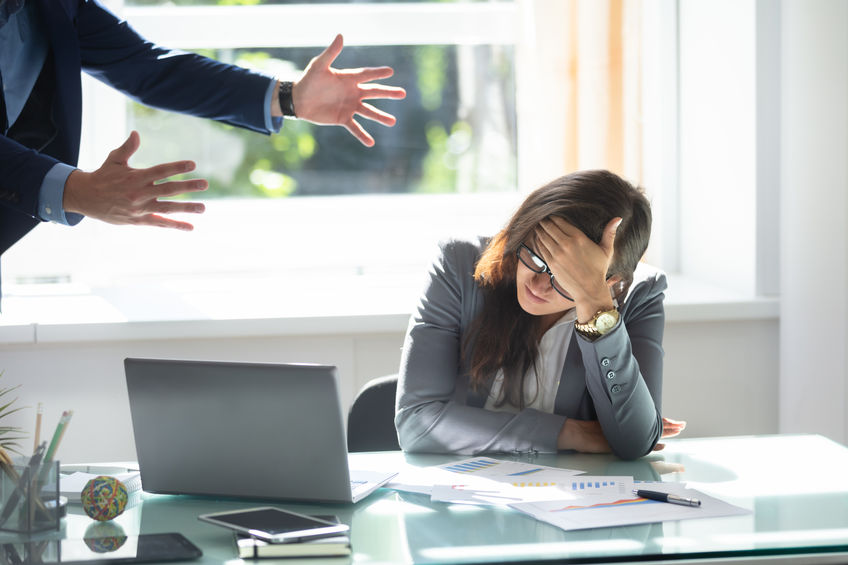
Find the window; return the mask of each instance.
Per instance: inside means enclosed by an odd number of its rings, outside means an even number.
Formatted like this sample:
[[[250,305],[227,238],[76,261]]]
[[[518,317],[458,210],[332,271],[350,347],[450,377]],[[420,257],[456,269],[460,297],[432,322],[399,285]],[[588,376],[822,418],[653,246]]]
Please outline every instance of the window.
[[[192,219],[197,229],[190,234],[147,228],[118,228],[84,220],[78,227],[41,226],[4,256],[4,319],[30,322],[232,318],[409,311],[439,238],[497,232],[526,191],[572,168],[611,167],[608,154],[576,151],[599,114],[585,109],[593,91],[574,87],[590,83],[598,43],[579,43],[577,39],[625,37],[632,43],[611,47],[613,56],[649,41],[639,30],[661,19],[653,4],[553,2],[365,2],[359,3],[215,2],[136,0],[108,4],[144,35],[162,45],[195,51],[285,77],[299,70],[340,31],[347,44],[335,67],[392,64],[397,74],[384,82],[407,87],[407,100],[375,102],[399,118],[395,128],[367,124],[378,143],[367,150],[341,128],[314,127],[306,122],[287,121],[281,134],[270,138],[219,124],[144,108],[92,80],[85,80],[82,168],[92,169],[135,128],[141,132],[142,147],[130,163],[138,167],[187,157],[198,162],[198,175],[210,180],[206,214]],[[617,143],[642,149],[633,157],[619,157],[619,173],[629,163],[629,177],[659,179],[655,147],[666,147],[668,138],[654,122],[643,124],[641,106],[636,105],[629,123],[638,125]],[[668,88],[640,80],[618,83],[616,107],[637,101],[646,108],[659,108],[667,101],[642,94]],[[659,48],[639,48],[636,62],[656,58]],[[31,294],[54,296],[34,302],[24,300]],[[572,74],[576,60],[587,74]],[[624,77],[621,64],[613,72]]]

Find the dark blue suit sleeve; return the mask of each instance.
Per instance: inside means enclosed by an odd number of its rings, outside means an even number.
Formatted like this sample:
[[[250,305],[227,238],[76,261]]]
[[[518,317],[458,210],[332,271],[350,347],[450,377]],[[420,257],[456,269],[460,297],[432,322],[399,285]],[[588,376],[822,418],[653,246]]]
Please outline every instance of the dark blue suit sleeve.
[[[7,137],[0,135],[0,204],[24,214],[33,220],[37,219],[38,209],[38,190],[26,190],[21,187],[39,187],[46,174],[58,161],[51,157],[30,149]],[[6,226],[0,226],[0,234],[5,234]],[[6,246],[1,246],[0,253],[5,250]]]
[[[82,68],[89,74],[144,104],[158,108],[216,120],[262,133],[270,133],[265,127],[265,94],[269,85],[270,77],[194,54],[170,50],[157,46],[140,36],[126,21],[122,21],[95,1],[89,0],[80,4],[77,20],[77,30]]]

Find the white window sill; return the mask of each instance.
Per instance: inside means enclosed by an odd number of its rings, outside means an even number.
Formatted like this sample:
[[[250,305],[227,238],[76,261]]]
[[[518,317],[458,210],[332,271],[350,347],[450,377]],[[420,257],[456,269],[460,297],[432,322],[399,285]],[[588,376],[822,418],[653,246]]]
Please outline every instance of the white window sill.
[[[98,295],[67,285],[54,285],[54,295],[28,295],[20,291],[4,298],[0,327],[0,344],[18,344],[166,339],[191,339],[263,336],[326,335],[404,332],[416,300],[420,277],[365,275],[330,282],[318,280],[296,286],[302,290],[295,294],[281,294],[282,283],[274,279],[218,279],[199,288],[195,280],[169,281],[152,290],[147,280],[144,293],[131,288],[117,289]],[[778,298],[744,296],[679,276],[671,276],[665,305],[667,321],[672,323],[766,319],[775,319],[780,315]],[[144,315],[151,312],[161,313],[156,319]],[[242,296],[238,301],[231,298],[236,294]]]

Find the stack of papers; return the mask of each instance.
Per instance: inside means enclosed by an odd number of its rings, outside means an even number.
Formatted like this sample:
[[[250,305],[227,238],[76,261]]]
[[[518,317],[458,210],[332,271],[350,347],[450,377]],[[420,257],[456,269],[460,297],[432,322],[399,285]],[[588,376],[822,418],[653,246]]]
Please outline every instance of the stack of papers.
[[[386,486],[398,490],[430,495],[432,501],[451,503],[507,506],[565,530],[574,530],[676,520],[738,515],[750,512],[687,487],[683,483],[661,482],[642,483],[628,476],[586,476],[582,471],[550,467],[523,462],[478,457],[447,464],[402,472]],[[683,506],[642,498],[634,494],[635,487],[700,499],[701,507]]]

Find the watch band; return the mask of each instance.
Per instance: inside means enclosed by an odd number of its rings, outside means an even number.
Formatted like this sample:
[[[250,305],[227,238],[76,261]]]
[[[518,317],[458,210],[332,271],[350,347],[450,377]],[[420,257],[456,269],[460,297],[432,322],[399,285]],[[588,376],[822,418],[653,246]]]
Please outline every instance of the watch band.
[[[293,82],[287,81],[280,81],[279,86],[278,99],[283,116],[296,117],[295,109],[294,107],[292,90],[293,88]]]
[[[601,309],[588,321],[584,325],[575,320],[575,330],[588,339],[593,340],[607,333],[618,323],[619,317],[618,309],[614,308],[610,310]],[[602,323],[598,323],[600,318]]]

